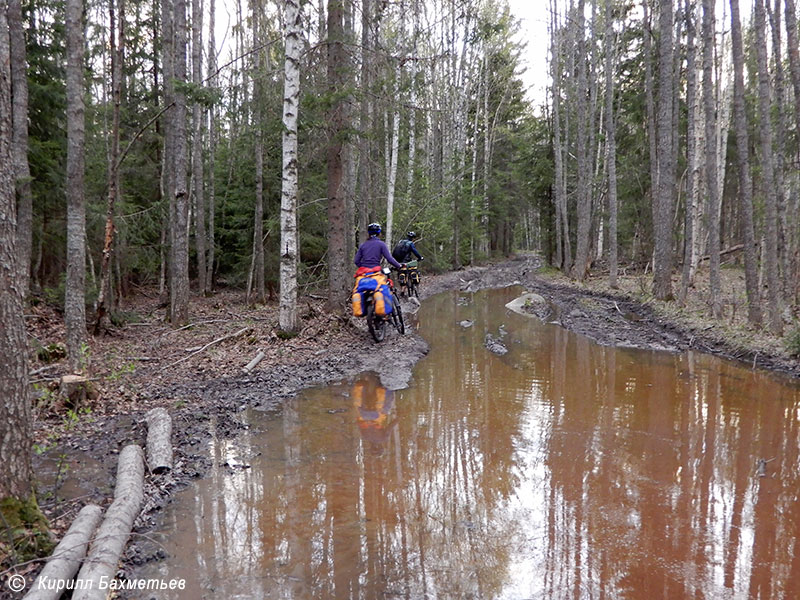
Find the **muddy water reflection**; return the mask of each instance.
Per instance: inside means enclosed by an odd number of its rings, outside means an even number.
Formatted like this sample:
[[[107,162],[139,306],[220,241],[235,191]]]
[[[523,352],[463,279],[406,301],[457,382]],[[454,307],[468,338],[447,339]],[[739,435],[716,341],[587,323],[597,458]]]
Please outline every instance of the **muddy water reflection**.
[[[797,386],[694,352],[680,356],[599,347],[559,328],[504,311],[503,306],[520,290],[508,289],[465,295],[443,295],[426,301],[420,315],[420,329],[431,344],[431,354],[417,367],[411,389],[390,392],[368,374],[349,384],[313,391],[287,403],[280,416],[247,414],[251,432],[236,441],[215,443],[213,473],[183,495],[168,514],[164,543],[171,558],[139,576],[187,577],[190,587],[184,598],[680,598],[800,598],[800,504],[797,500],[800,399]],[[510,353],[498,358],[482,347],[487,332],[503,340]],[[769,459],[766,478],[757,476],[757,459]]]

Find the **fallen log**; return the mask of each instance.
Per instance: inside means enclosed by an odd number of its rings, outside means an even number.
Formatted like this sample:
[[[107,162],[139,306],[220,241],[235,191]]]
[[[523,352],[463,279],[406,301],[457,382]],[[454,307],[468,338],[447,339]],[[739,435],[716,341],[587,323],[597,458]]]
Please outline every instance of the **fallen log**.
[[[245,327],[231,334],[220,337],[193,351],[187,356],[161,368],[161,370],[173,367],[189,359],[206,350],[210,347],[221,342],[241,336],[250,331],[251,327]]]
[[[246,374],[251,372],[266,356],[265,352],[260,350],[257,354],[241,371]]]
[[[57,600],[78,571],[90,541],[102,517],[102,509],[98,506],[90,504],[83,507],[56,548],[46,564],[34,582],[28,594],[24,596],[24,600]]]
[[[171,471],[173,463],[173,451],[171,439],[172,425],[171,418],[165,408],[156,408],[149,411],[146,416],[148,426],[147,443],[147,463],[151,473],[158,474]]]
[[[114,501],[108,509],[89,552],[88,556],[80,570],[78,577],[82,585],[73,592],[72,600],[105,600],[109,589],[101,589],[101,577],[106,582],[112,581],[116,575],[121,555],[129,538],[133,524],[139,513],[143,498],[144,468],[144,458],[142,449],[136,445],[128,445],[121,451],[119,456]]]

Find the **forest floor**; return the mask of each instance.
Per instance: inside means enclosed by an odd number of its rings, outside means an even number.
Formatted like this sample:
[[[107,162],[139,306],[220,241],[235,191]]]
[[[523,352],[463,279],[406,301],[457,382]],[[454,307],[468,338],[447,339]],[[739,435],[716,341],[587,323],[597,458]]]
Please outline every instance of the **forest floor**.
[[[35,464],[40,502],[57,535],[64,531],[82,505],[91,501],[107,506],[112,496],[117,453],[126,443],[145,443],[144,412],[161,405],[172,415],[176,465],[172,473],[148,479],[144,509],[136,523],[134,537],[126,552],[125,565],[130,568],[161,557],[161,551],[145,539],[174,490],[205,474],[210,463],[205,450],[213,421],[217,437],[234,436],[245,427],[238,415],[248,406],[267,411],[279,409],[282,400],[309,387],[335,382],[369,370],[376,371],[387,388],[405,387],[414,364],[428,352],[427,343],[412,331],[416,304],[404,301],[404,312],[412,325],[406,336],[391,335],[381,344],[372,343],[363,321],[328,313],[323,298],[308,295],[300,299],[301,330],[298,336],[283,340],[278,334],[278,304],[247,307],[242,290],[221,289],[209,297],[192,297],[190,326],[173,330],[166,322],[156,294],[145,291],[123,303],[125,323],[88,343],[89,371],[96,393],[76,407],[67,407],[57,392],[57,379],[68,371],[63,358],[47,364],[37,357],[31,367],[35,391]],[[788,355],[779,339],[745,325],[743,279],[739,270],[723,269],[726,316],[721,322],[711,319],[702,271],[685,307],[653,301],[649,294],[649,276],[620,276],[620,290],[610,290],[604,277],[597,276],[580,285],[542,266],[535,255],[522,255],[506,261],[422,278],[421,299],[446,290],[474,291],[517,284],[544,297],[547,303],[539,316],[606,345],[674,351],[694,349],[731,358],[796,377],[800,376],[800,363]],[[63,319],[51,308],[41,305],[27,309],[26,322],[34,351],[64,340]],[[248,375],[241,370],[261,350],[266,358]],[[33,563],[18,571],[32,579],[41,565]]]

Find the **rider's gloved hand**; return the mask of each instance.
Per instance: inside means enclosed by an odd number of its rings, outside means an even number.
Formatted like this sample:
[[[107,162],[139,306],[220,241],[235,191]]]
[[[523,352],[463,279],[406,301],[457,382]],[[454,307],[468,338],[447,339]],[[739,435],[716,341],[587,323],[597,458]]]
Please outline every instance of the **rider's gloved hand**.
[[[406,263],[401,263],[400,269],[401,267],[401,269],[405,269],[407,267]]]

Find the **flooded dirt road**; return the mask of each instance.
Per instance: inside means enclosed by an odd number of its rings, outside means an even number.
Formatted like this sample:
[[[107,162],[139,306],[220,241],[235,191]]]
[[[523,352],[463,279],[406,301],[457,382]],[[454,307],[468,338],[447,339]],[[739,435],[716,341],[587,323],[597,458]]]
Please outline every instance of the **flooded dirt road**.
[[[133,574],[136,578],[186,578],[188,588],[175,598],[683,598],[800,598],[800,389],[788,381],[706,355],[635,351],[602,347],[554,325],[506,311],[504,304],[520,294],[520,287],[474,293],[444,293],[425,301],[419,315],[419,332],[432,344],[429,356],[417,365],[409,389],[385,390],[374,375],[303,394],[287,402],[280,413],[242,412],[250,429],[237,439],[212,442],[210,475],[181,492],[165,512],[163,526],[152,535],[170,556]],[[485,348],[487,334],[509,350],[501,357]]]

